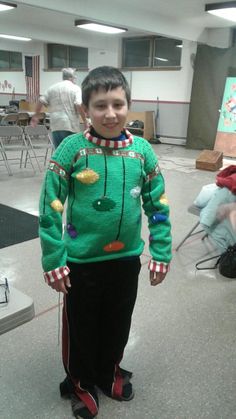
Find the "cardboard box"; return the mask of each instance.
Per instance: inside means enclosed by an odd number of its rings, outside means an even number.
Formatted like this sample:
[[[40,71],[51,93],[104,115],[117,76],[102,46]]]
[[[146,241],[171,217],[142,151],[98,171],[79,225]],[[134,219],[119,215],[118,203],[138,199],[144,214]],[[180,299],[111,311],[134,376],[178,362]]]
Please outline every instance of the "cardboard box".
[[[216,171],[222,167],[223,163],[223,153],[218,151],[212,150],[203,150],[200,154],[196,160],[196,168],[199,169],[203,170]]]

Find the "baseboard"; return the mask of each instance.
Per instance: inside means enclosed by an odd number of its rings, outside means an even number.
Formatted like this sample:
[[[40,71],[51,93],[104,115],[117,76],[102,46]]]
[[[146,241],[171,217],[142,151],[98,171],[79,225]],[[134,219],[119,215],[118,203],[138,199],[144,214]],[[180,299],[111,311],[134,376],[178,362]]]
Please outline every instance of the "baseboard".
[[[159,138],[161,142],[161,143],[166,144],[179,145],[184,146],[182,145],[186,145],[186,139],[175,138],[169,137],[161,137]]]

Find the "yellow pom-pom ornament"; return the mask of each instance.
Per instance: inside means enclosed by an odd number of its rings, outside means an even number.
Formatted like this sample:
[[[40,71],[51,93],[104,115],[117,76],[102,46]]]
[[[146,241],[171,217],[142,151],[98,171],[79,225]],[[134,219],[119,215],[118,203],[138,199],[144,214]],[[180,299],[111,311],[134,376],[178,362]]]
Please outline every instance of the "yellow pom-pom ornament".
[[[55,200],[51,202],[50,206],[57,212],[63,212],[64,207],[63,206],[63,205],[59,199],[55,199]]]
[[[163,194],[160,198],[160,203],[164,205],[168,205],[168,200],[166,194]]]
[[[99,178],[99,176],[96,172],[91,169],[86,169],[76,175],[76,179],[82,183],[85,184],[92,184],[96,182]]]

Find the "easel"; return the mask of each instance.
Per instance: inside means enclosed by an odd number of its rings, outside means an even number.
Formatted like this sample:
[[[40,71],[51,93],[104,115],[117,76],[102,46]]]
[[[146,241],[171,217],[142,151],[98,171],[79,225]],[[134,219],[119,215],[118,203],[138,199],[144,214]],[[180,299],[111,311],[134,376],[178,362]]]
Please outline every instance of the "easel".
[[[225,87],[220,114],[215,143],[214,150],[217,151],[223,152],[223,155],[229,157],[236,157],[236,77],[228,77],[226,80]]]

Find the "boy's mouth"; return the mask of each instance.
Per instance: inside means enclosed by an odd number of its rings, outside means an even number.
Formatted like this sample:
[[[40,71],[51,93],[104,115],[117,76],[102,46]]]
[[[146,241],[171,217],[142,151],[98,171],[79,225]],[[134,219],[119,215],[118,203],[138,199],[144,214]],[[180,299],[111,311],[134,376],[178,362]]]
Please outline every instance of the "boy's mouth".
[[[110,124],[104,124],[104,126],[108,129],[112,129],[116,128],[118,124],[117,123],[114,123]]]

